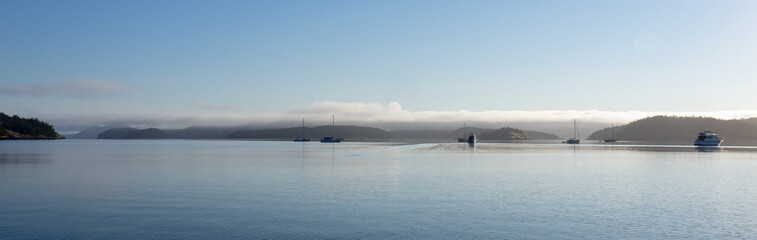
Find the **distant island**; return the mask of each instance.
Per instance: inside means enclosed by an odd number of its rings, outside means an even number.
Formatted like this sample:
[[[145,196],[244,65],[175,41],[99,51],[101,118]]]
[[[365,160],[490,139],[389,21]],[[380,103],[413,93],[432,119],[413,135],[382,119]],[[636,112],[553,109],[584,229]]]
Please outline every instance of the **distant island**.
[[[699,132],[707,130],[715,132],[722,138],[729,140],[757,140],[757,118],[729,120],[724,120],[708,117],[686,117],[664,116],[655,116],[634,121],[625,125],[614,127],[615,135],[622,141],[666,141],[693,140]],[[606,131],[611,132],[609,128],[601,129],[591,134],[588,138],[590,140],[602,140],[605,136]]]
[[[16,115],[10,116],[4,113],[0,112],[0,140],[9,140],[32,139],[38,140],[53,139],[64,139],[64,137],[59,134],[54,130],[53,126],[36,118],[23,118]]]
[[[613,130],[620,141],[643,141],[668,142],[691,141],[702,131],[709,130],[715,132],[722,138],[729,140],[757,140],[757,118],[725,120],[708,117],[694,117],[654,116],[634,121],[624,125],[601,129],[590,134],[587,140],[604,140]],[[504,127],[497,129],[493,129],[473,127],[460,128],[452,130],[399,130],[387,131],[379,128],[360,126],[326,126],[305,127],[306,136],[317,142],[322,136],[331,136],[333,131],[335,135],[349,141],[455,141],[459,138],[467,138],[467,134],[476,133],[480,141],[499,142],[529,140],[562,139],[555,134]],[[241,127],[191,127],[183,129],[163,129],[153,128],[141,129],[122,126],[118,127],[96,127],[88,128],[75,135],[71,135],[70,138],[105,139],[229,139],[290,140],[303,135],[303,127],[298,127],[263,129],[252,129]],[[45,134],[29,134],[29,136],[37,136]],[[3,118],[10,118],[6,114]]]
[[[361,126],[327,126],[306,127],[305,131],[308,136],[315,141],[324,136],[336,135],[350,141],[380,141],[403,140],[421,140],[452,141],[462,137],[468,137],[463,134],[476,133],[481,141],[505,141],[535,139],[559,139],[558,135],[534,131],[528,131],[506,127],[498,129],[489,129],[470,127],[465,129],[461,128],[454,130],[408,130],[386,131],[378,128]],[[84,129],[81,135],[73,135],[72,138],[93,136],[95,132],[100,131],[96,135],[96,139],[251,139],[274,140],[290,140],[303,134],[303,127],[265,129],[250,129],[222,127],[191,127],[184,129],[159,129],[155,128],[139,129],[128,127],[119,127],[107,129],[100,127]]]

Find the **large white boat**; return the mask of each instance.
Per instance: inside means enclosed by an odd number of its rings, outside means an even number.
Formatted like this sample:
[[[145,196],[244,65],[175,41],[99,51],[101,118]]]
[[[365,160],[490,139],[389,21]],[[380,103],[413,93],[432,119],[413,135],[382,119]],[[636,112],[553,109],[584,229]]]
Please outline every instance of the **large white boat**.
[[[699,133],[698,138],[693,143],[697,146],[718,146],[722,143],[724,139],[720,139],[714,132],[708,131],[704,131]]]

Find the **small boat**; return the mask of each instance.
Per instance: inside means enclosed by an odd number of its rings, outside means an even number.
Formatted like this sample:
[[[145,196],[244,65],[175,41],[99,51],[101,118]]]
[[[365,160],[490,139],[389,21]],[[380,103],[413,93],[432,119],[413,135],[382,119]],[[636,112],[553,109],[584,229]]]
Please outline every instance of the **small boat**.
[[[573,137],[569,139],[562,143],[573,144],[579,144],[580,142],[580,136],[576,127],[576,122],[574,119],[574,135]]]
[[[471,133],[467,140],[467,143],[472,147],[474,147],[478,140],[477,135],[476,137],[475,133]]]
[[[718,146],[722,143],[724,139],[720,139],[716,134],[716,133],[709,131],[702,131],[704,132],[700,132],[697,138],[694,142],[695,147],[696,146]]]
[[[322,143],[339,143],[344,139],[342,138],[333,137],[335,136],[334,131],[335,133],[335,126],[334,115],[332,115],[332,136],[323,137],[321,140]]]
[[[308,137],[304,137],[306,136],[306,131],[304,123],[304,117],[302,120],[302,135],[303,136],[294,138],[294,142],[309,142],[310,140],[309,135]]]
[[[611,135],[608,139],[607,134],[607,129],[605,129],[605,139],[604,137],[603,142],[612,143],[612,142],[616,142],[618,139],[615,134],[614,130],[614,126],[611,125]]]

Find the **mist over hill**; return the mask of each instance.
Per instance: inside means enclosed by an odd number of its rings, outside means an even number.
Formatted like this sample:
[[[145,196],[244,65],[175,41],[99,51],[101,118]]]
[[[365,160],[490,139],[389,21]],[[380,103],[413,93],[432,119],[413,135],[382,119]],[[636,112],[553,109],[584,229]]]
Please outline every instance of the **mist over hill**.
[[[269,129],[250,129],[215,127],[191,127],[183,129],[168,129],[164,130],[155,128],[139,129],[129,127],[108,129],[98,134],[96,139],[258,139],[281,140],[290,140],[296,137],[304,136],[316,141],[325,136],[331,136],[342,137],[349,141],[367,141],[376,140],[380,141],[391,140],[431,140],[454,141],[459,138],[466,137],[471,133],[476,133],[481,140],[503,141],[512,140],[539,139],[555,139],[560,138],[553,134],[534,131],[528,131],[507,127],[496,129],[481,128],[475,127],[460,128],[453,130],[410,130],[386,131],[375,127],[353,126],[327,126],[305,127],[304,132],[302,127],[277,128]]]
[[[230,123],[221,122],[216,125],[191,125],[187,127],[174,127],[157,123],[128,123],[128,121],[117,121],[108,123],[100,123],[96,125],[80,126],[66,129],[66,137],[78,139],[95,139],[100,133],[113,128],[124,127],[145,128],[156,127],[161,129],[168,134],[170,138],[187,139],[212,139],[223,138],[234,131],[243,130],[257,130],[301,127],[301,122],[290,121],[272,122],[264,124],[255,124],[229,125]],[[403,139],[412,138],[428,138],[426,137],[412,137],[417,136],[436,135],[431,139],[448,138],[458,138],[462,136],[453,136],[445,137],[452,130],[462,128],[463,122],[430,122],[426,123],[416,122],[382,122],[360,121],[344,121],[336,124],[343,126],[364,126],[378,128],[392,133],[394,137]],[[530,134],[529,131],[553,134],[565,138],[573,135],[573,123],[564,121],[546,122],[501,122],[497,123],[469,121],[466,126],[473,126],[483,129],[498,129],[502,127],[508,127],[523,130],[528,139],[542,139],[548,136]],[[619,125],[628,122],[612,122],[602,123],[578,121],[578,128],[582,136],[612,124]],[[331,125],[330,120],[327,124],[323,122],[322,126]],[[445,136],[438,136],[439,133]],[[320,125],[311,125],[311,127]]]
[[[388,132],[381,129],[371,127],[351,126],[321,126],[317,127],[305,127],[305,137],[309,137],[313,140],[317,140],[324,136],[329,136],[342,137],[351,140],[376,140],[391,139],[392,135]],[[228,135],[228,138],[237,139],[294,139],[292,138],[303,136],[303,127],[294,127],[292,128],[269,129],[259,130],[243,130],[234,132]]]
[[[634,121],[625,125],[618,126],[614,128],[616,135],[620,140],[639,141],[691,140],[695,139],[699,132],[707,130],[715,132],[722,138],[733,140],[757,140],[757,118],[729,120],[724,120],[708,117],[685,117],[663,116],[654,116]],[[610,128],[605,128],[594,132],[587,138],[591,140],[602,140],[605,136],[605,130]]]
[[[557,135],[550,133],[548,133],[536,131],[522,130],[525,135],[526,135],[527,139],[559,139],[561,138]]]
[[[476,133],[480,140],[523,140],[530,139],[523,130],[506,127],[495,129],[490,129],[474,127],[460,128],[452,131],[446,130],[400,130],[388,132],[378,128],[353,126],[336,126],[335,130],[330,126],[321,126],[313,128],[306,128],[306,133],[310,136],[312,140],[317,140],[323,136],[331,136],[333,130],[336,137],[343,137],[347,140],[384,140],[391,139],[400,140],[404,139],[427,140],[447,140],[452,141],[463,137],[467,138],[469,133]],[[267,139],[291,139],[302,135],[302,127],[289,128],[239,131],[230,134],[228,138]],[[557,135],[532,131],[527,131],[538,139],[557,139]]]
[[[72,139],[96,139],[99,134],[108,130],[116,128],[129,128],[128,126],[122,125],[117,125],[115,126],[101,126],[89,127],[82,130],[75,134],[66,135],[67,138]]]
[[[168,135],[162,130],[161,129],[153,128],[149,128],[147,129],[146,129],[135,131],[130,132],[121,137],[123,138],[121,139],[166,139]]]
[[[230,133],[241,130],[243,128],[239,127],[211,127],[197,126],[193,126],[183,129],[172,129],[162,130],[167,134],[167,138],[178,139],[222,139],[227,137]]]
[[[99,139],[122,139],[127,135],[133,132],[135,132],[139,131],[138,129],[127,127],[123,127],[125,128],[115,128],[104,131],[102,133],[98,134],[96,138]]]
[[[239,130],[241,128],[209,127],[190,127],[183,129],[167,129],[165,130],[156,128],[140,129],[129,127],[121,127],[102,130],[104,128],[88,128],[89,132],[85,136],[93,135],[91,132],[102,131],[93,138],[102,139],[225,139],[231,133]]]
[[[110,129],[115,128],[113,127],[95,126],[97,127],[89,127],[82,130],[75,134],[66,135],[67,138],[72,139],[95,139],[101,133]]]

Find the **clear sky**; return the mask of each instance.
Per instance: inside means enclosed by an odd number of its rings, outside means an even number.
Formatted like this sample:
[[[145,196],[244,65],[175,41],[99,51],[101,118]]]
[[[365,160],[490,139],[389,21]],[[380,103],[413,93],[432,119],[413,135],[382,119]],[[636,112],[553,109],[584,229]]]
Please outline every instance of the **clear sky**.
[[[81,117],[105,121],[136,116],[169,119],[227,118],[242,122],[265,116],[286,116],[315,111],[330,120],[331,112],[359,108],[356,112],[378,109],[376,114],[400,111],[411,121],[420,114],[472,112],[480,115],[489,112],[504,113],[577,112],[703,112],[738,112],[737,116],[747,116],[757,108],[757,1],[436,1],[126,1],[3,1],[0,5],[0,112],[46,118],[54,124],[71,124]]]

